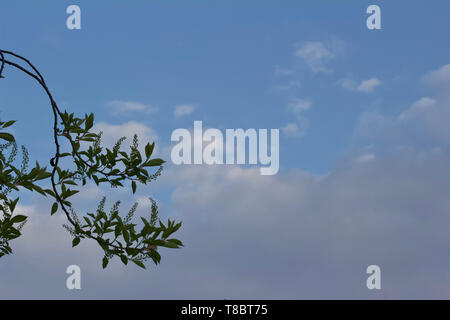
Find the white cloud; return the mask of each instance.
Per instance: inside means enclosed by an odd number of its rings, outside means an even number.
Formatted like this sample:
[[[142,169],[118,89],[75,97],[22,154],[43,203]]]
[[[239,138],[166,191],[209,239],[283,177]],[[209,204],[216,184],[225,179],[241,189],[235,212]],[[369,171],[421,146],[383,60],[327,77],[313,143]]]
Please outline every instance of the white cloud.
[[[289,123],[282,127],[281,129],[283,133],[289,136],[297,136],[299,132],[299,131],[298,127],[296,123]]]
[[[335,54],[330,50],[321,42],[307,42],[302,46],[295,51],[295,56],[301,59],[315,72],[323,72],[328,71],[324,64],[335,57]]]
[[[294,55],[302,61],[314,72],[327,72],[332,71],[327,67],[327,63],[334,59],[343,52],[344,43],[341,41],[336,40],[327,42],[313,41],[307,42],[298,47],[295,51]]]
[[[195,108],[195,106],[190,104],[181,104],[183,105],[179,105],[175,106],[174,115],[176,117],[181,117],[183,116],[192,114]]]
[[[289,101],[287,106],[288,110],[292,112],[297,116],[299,117],[303,112],[308,110],[310,109],[312,104],[310,100],[306,99],[294,98]]]
[[[153,129],[141,123],[134,121],[130,121],[125,123],[117,125],[112,124],[104,122],[99,122],[94,125],[93,132],[103,132],[102,139],[102,143],[105,147],[112,148],[119,138],[123,137],[127,138],[121,146],[127,151],[133,139],[134,134],[138,135],[140,146],[139,146],[142,151],[146,143],[150,143],[158,141],[158,137]],[[157,148],[159,148],[158,144],[156,144],[154,154],[157,154]]]
[[[450,246],[450,236],[447,230],[450,201],[445,190],[450,189],[450,173],[444,169],[450,155],[446,155],[421,159],[400,154],[373,161],[375,155],[366,155],[363,159],[367,165],[353,164],[341,170],[335,170],[325,177],[317,177],[297,170],[293,170],[269,179],[261,178],[256,170],[251,169],[210,167],[202,169],[194,167],[177,170],[171,174],[177,186],[173,195],[173,202],[177,209],[190,222],[186,227],[192,249],[188,252],[203,260],[213,272],[206,272],[202,276],[214,277],[214,273],[222,274],[221,265],[230,257],[223,253],[232,254],[239,264],[226,264],[233,267],[233,273],[215,281],[232,291],[235,298],[255,297],[288,298],[381,298],[450,297],[449,285],[441,281],[447,277],[450,264],[445,258]],[[389,280],[385,280],[383,295],[376,295],[365,288],[365,268],[375,262],[389,272]],[[223,292],[213,294],[213,298],[229,297]],[[205,238],[209,239],[208,246],[201,245]],[[253,269],[252,277],[245,271]],[[411,276],[418,280],[411,283]],[[272,270],[277,270],[275,277]]]
[[[165,172],[162,178],[174,188],[171,204],[177,217],[183,219],[183,226],[178,236],[187,246],[180,250],[162,250],[162,263],[157,267],[149,265],[149,271],[139,271],[135,266],[122,267],[116,258],[107,269],[102,270],[100,264],[102,253],[93,242],[85,241],[72,250],[69,237],[60,227],[64,217],[38,214],[39,208],[32,209],[31,220],[24,230],[25,236],[14,242],[15,255],[4,259],[0,265],[0,297],[5,298],[35,298],[74,297],[65,287],[65,270],[70,263],[80,265],[83,274],[82,291],[75,293],[82,298],[177,299],[185,297],[192,299],[247,299],[400,298],[450,298],[448,279],[450,263],[446,257],[450,249],[450,235],[448,231],[450,199],[447,192],[450,188],[450,173],[447,169],[450,154],[444,152],[440,155],[421,159],[400,154],[370,162],[366,165],[352,164],[321,178],[295,169],[275,176],[261,176],[258,169],[223,166],[200,167],[192,166],[177,167]],[[367,265],[376,263],[386,272],[383,282],[383,294],[367,290],[365,286]],[[184,273],[176,272],[182,264]]]
[[[107,106],[111,108],[113,115],[117,115],[128,112],[138,112],[153,113],[157,111],[156,107],[150,104],[144,104],[139,102],[127,101],[118,100],[114,100],[107,103]]]
[[[284,68],[277,65],[274,72],[276,76],[288,76],[293,74],[295,72],[292,69],[288,68]]]
[[[337,83],[343,88],[349,91],[356,91],[368,93],[373,92],[373,91],[376,87],[381,85],[382,82],[378,79],[374,77],[369,79],[359,82],[359,83],[353,79],[349,78],[344,78],[338,81]]]
[[[357,162],[360,163],[362,163],[374,160],[375,158],[375,154],[371,153],[366,153],[368,154],[364,154],[357,158]]]
[[[423,79],[425,82],[433,85],[446,84],[450,83],[450,64],[447,64],[438,69],[431,72],[430,72],[423,77]]]
[[[309,120],[305,117],[303,113],[311,108],[312,104],[310,100],[297,98],[292,98],[287,105],[287,110],[295,115],[296,123],[289,123],[282,128],[281,129],[283,133],[289,136],[294,137],[301,137],[305,136],[308,130],[309,126]]]
[[[372,92],[374,89],[376,87],[380,85],[381,85],[381,81],[379,79],[375,78],[371,78],[367,80],[364,80],[360,83],[356,89],[358,90],[356,91],[367,92]]]
[[[306,135],[309,128],[309,120],[303,117],[297,119],[297,123],[289,123],[285,125],[285,126],[281,128],[282,132],[286,135],[292,137],[300,138],[305,136]]]
[[[412,106],[408,109],[401,113],[398,117],[399,120],[405,121],[413,118],[425,112],[429,111],[432,106],[436,104],[436,100],[431,98],[425,97],[424,97],[412,104]]]
[[[431,149],[437,146],[450,146],[450,128],[447,123],[450,116],[450,104],[446,98],[435,99],[427,97],[424,97],[411,104],[408,108],[397,115],[386,115],[375,112],[367,112],[362,114],[358,121],[355,132],[355,137],[363,143],[370,143],[377,142],[379,146],[388,147],[396,147],[400,145],[412,145],[424,149]]]

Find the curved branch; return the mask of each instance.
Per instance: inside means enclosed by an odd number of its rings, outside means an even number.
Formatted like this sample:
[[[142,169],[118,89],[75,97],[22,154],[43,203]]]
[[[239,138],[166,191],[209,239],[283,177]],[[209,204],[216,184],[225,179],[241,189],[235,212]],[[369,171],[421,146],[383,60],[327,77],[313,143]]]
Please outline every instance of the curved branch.
[[[71,224],[76,225],[72,218],[71,219],[70,214],[64,204],[56,188],[55,177],[56,169],[59,161],[60,153],[60,146],[58,138],[58,117],[59,115],[62,121],[61,113],[48,88],[43,77],[37,70],[31,62],[25,58],[17,54],[7,51],[0,49],[1,56],[2,62],[2,70],[5,63],[14,67],[20,70],[35,79],[41,86],[45,91],[51,103],[54,119],[53,129],[54,141],[56,148],[55,157],[51,159],[51,164],[53,167],[51,178],[52,188],[55,195],[56,200],[60,203],[61,207],[65,213],[67,218]],[[13,62],[6,60],[4,54],[8,54],[18,58],[26,62],[38,75],[32,73],[21,66]]]
[[[23,72],[36,80],[45,91],[50,101],[54,118],[53,127],[53,132],[55,148],[55,156],[51,158],[50,163],[53,168],[51,174],[51,179],[52,189],[56,199],[71,225],[78,229],[79,225],[73,220],[69,211],[56,187],[57,185],[55,178],[61,153],[60,152],[60,144],[58,138],[58,117],[60,118],[63,124],[65,124],[63,116],[49,89],[46,84],[43,76],[29,60],[15,53],[4,50],[0,50],[0,57],[1,61],[0,68],[0,77],[2,77],[2,73],[5,65],[9,65]],[[83,234],[87,237],[97,241],[101,245],[106,245],[112,248],[119,249],[136,249],[140,250],[143,248],[130,248],[128,247],[124,248],[105,241],[105,240],[100,237],[93,236],[92,234]],[[35,74],[18,64],[6,59],[5,55],[9,55],[24,61],[37,74]],[[84,162],[80,155],[76,152],[72,152],[72,157],[76,157]],[[68,138],[71,143],[72,141],[70,135]]]

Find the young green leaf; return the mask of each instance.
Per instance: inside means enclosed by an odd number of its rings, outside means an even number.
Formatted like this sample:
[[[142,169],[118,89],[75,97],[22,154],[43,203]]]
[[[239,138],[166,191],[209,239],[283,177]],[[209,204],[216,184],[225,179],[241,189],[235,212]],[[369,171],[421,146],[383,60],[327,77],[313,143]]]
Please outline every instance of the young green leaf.
[[[8,133],[2,132],[0,132],[0,139],[2,139],[10,142],[14,142],[15,140],[14,136]]]
[[[13,218],[9,221],[14,224],[15,223],[19,223],[24,221],[28,218],[26,216],[22,215],[17,215],[13,217]]]
[[[58,208],[58,203],[56,202],[54,203],[53,204],[51,210],[51,215],[52,215],[57,212]]]
[[[72,243],[72,247],[76,247],[80,242],[80,238],[78,237],[77,237],[73,239]]]
[[[109,261],[107,257],[105,256],[102,261],[102,266],[104,270],[108,264]]]
[[[146,269],[145,265],[139,260],[133,259],[132,260],[133,262],[140,267],[144,269]]]

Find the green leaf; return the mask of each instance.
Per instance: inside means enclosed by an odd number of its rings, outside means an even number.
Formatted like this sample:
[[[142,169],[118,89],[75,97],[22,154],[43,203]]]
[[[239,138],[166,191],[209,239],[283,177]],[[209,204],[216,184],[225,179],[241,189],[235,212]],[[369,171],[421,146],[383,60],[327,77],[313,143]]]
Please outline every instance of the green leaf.
[[[146,145],[145,150],[145,154],[147,159],[150,158],[150,157],[153,152],[155,144],[153,142],[151,145],[149,144]]]
[[[165,161],[161,159],[157,158],[159,159],[154,159],[147,161],[149,162],[144,163],[143,167],[160,166],[164,163],[165,163]]]
[[[134,181],[132,181],[132,191],[134,195],[136,191],[136,182]]]
[[[166,242],[161,246],[169,248],[175,248],[173,249],[179,248],[179,245],[173,242]]]
[[[140,267],[144,269],[146,269],[145,265],[139,260],[132,259],[133,262]]]
[[[83,217],[83,218],[88,225],[91,226],[92,226],[92,223],[88,217]]]
[[[117,224],[114,231],[115,233],[115,237],[117,238],[120,234],[121,233],[121,229],[119,225],[120,224]]]
[[[183,246],[183,244],[180,240],[176,239],[168,239],[165,241],[176,244],[178,246]]]
[[[123,230],[122,233],[124,239],[127,244],[131,241],[130,240],[129,233],[125,230]]]
[[[72,247],[76,247],[80,242],[80,238],[78,237],[77,237],[73,239],[72,243]]]
[[[9,208],[11,213],[13,212],[16,206],[19,199],[20,198],[16,198],[13,202],[12,200],[8,205]]]
[[[57,212],[58,208],[58,203],[56,202],[54,203],[53,204],[51,210],[51,215],[52,215]]]
[[[9,221],[14,224],[15,223],[19,223],[24,221],[28,218],[26,216],[22,215],[17,215],[13,217],[13,218]]]
[[[6,122],[3,126],[3,128],[6,128],[14,124],[16,121],[13,120],[11,121]]]
[[[102,265],[103,269],[105,269],[108,264],[109,261],[107,257],[106,256],[103,258]]]
[[[0,132],[0,139],[2,139],[10,142],[14,142],[15,140],[14,136],[8,133],[2,132]]]
[[[88,129],[92,128],[94,120],[94,115],[91,113],[86,119],[85,126],[85,130],[90,130]]]
[[[124,255],[121,255],[120,258],[122,262],[123,262],[126,266],[128,262],[128,258]]]

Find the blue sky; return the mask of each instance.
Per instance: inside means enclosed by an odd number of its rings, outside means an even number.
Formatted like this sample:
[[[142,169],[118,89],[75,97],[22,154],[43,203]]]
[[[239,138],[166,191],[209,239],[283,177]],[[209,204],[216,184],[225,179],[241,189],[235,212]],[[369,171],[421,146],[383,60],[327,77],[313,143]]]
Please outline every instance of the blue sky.
[[[42,1],[24,4],[5,1],[1,35],[4,48],[10,48],[31,58],[45,73],[59,101],[68,103],[73,111],[85,112],[96,111],[98,121],[105,119],[118,123],[121,119],[109,119],[105,103],[114,99],[136,101],[157,106],[161,111],[152,118],[144,119],[167,138],[175,127],[192,126],[192,117],[174,121],[172,114],[173,105],[194,104],[198,106],[195,116],[204,120],[208,126],[221,128],[250,127],[258,128],[281,127],[292,120],[293,115],[285,111],[288,100],[293,97],[310,99],[314,106],[305,115],[311,122],[307,134],[303,139],[281,138],[282,166],[286,168],[294,167],[320,174],[327,173],[351,141],[355,123],[361,113],[376,108],[385,113],[397,113],[421,95],[411,96],[411,87],[418,91],[416,80],[424,73],[445,63],[447,55],[442,39],[443,33],[435,31],[449,29],[446,14],[449,5],[444,2],[380,2],[383,8],[383,30],[372,32],[365,27],[365,9],[370,2],[354,1],[286,2],[282,4],[266,1],[244,5],[237,2],[217,2],[213,5],[198,0],[188,5],[175,2],[169,5],[157,1],[113,2],[81,2],[83,24],[80,32],[65,29],[65,8],[73,2]],[[307,41],[341,42],[341,52],[329,63],[330,73],[313,73],[295,58],[295,49]],[[350,74],[359,81],[375,77],[384,83],[371,94],[353,94],[344,90],[335,83]],[[30,92],[16,105],[31,105],[37,113],[46,110],[45,97]],[[276,75],[276,67],[293,70],[293,75],[284,77]],[[300,87],[282,91],[273,89],[296,81]],[[31,117],[20,121],[25,126]]]
[[[97,121],[113,135],[137,128],[147,137],[155,138],[161,154],[167,157],[171,132],[177,128],[192,128],[194,120],[203,120],[204,126],[216,128],[280,128],[280,174],[265,180],[255,175],[252,168],[168,166],[166,177],[150,191],[156,192],[167,215],[179,216],[187,225],[184,233],[190,247],[168,255],[167,262],[158,268],[172,270],[175,264],[186,264],[189,270],[211,269],[209,284],[191,291],[180,284],[171,284],[160,295],[139,285],[143,273],[115,268],[129,284],[125,292],[114,294],[114,285],[107,286],[109,273],[87,266],[100,275],[99,282],[77,295],[55,286],[42,291],[27,288],[25,280],[14,291],[14,297],[139,297],[227,297],[300,297],[385,298],[357,285],[365,281],[364,264],[370,259],[362,253],[364,245],[392,229],[393,240],[405,251],[402,240],[416,239],[418,234],[435,234],[439,240],[419,252],[404,253],[420,274],[418,297],[449,297],[450,291],[439,280],[450,279],[443,269],[441,279],[429,274],[429,270],[449,265],[448,258],[427,266],[419,266],[414,257],[428,257],[429,252],[445,252],[447,236],[430,227],[446,225],[449,212],[443,187],[449,184],[445,164],[449,157],[448,142],[449,132],[443,119],[449,114],[448,88],[450,53],[448,41],[450,3],[446,1],[241,1],[104,1],[3,1],[0,6],[0,48],[13,51],[31,59],[44,75],[60,107],[81,114],[94,111]],[[24,141],[34,158],[45,163],[54,149],[50,142],[52,118],[48,101],[37,85],[17,72],[7,68],[0,87],[1,118],[18,120],[14,130],[19,141]],[[291,241],[304,240],[308,248],[286,252],[282,244],[253,240],[262,253],[265,246],[280,262],[266,262],[257,249],[253,260],[244,262],[255,271],[252,275],[240,263],[251,246],[228,252],[218,226],[240,238],[247,225],[258,236],[278,229],[282,222],[299,226],[299,230],[281,237]],[[389,245],[380,240],[374,254],[389,267],[392,283],[388,297],[414,297],[406,283],[395,283],[402,266],[384,248]],[[297,271],[285,270],[290,277],[300,274],[298,291],[284,277],[278,284],[265,282],[269,273],[292,261]],[[39,270],[49,274],[45,281],[55,282],[49,270],[60,270],[74,252],[62,250],[64,259],[43,258]],[[382,9],[382,31],[366,29],[366,7],[377,3]],[[82,12],[82,30],[67,30],[65,8],[71,4],[80,5]],[[232,262],[223,263],[196,237],[203,232],[212,236]],[[5,258],[10,267],[36,257],[26,250],[26,241],[15,256]],[[333,279],[341,271],[345,280],[330,280],[330,286],[307,279],[314,268],[318,279],[321,271]],[[434,213],[420,229],[421,214],[411,209],[420,207]],[[24,210],[34,211],[46,205],[27,198]],[[325,234],[320,240],[307,233],[308,224]],[[174,111],[181,104],[193,113],[176,117]],[[236,201],[217,210],[213,205],[229,197]],[[325,239],[340,238],[340,248],[333,248]],[[249,221],[259,215],[264,225],[254,227]],[[330,257],[336,257],[336,270],[325,266]],[[234,194],[247,185],[244,199]],[[258,199],[265,196],[266,207],[258,208]],[[196,255],[210,255],[210,259],[193,261]],[[271,195],[270,188],[277,188],[282,194]],[[226,287],[229,281],[236,281],[238,287]],[[420,204],[413,206],[409,201],[413,196]],[[352,251],[356,253],[348,259],[340,258]],[[84,257],[79,247],[74,255]],[[146,271],[151,283],[153,271]],[[40,280],[30,283],[37,289]],[[4,280],[7,288],[13,284]],[[360,234],[367,227],[369,233]]]

